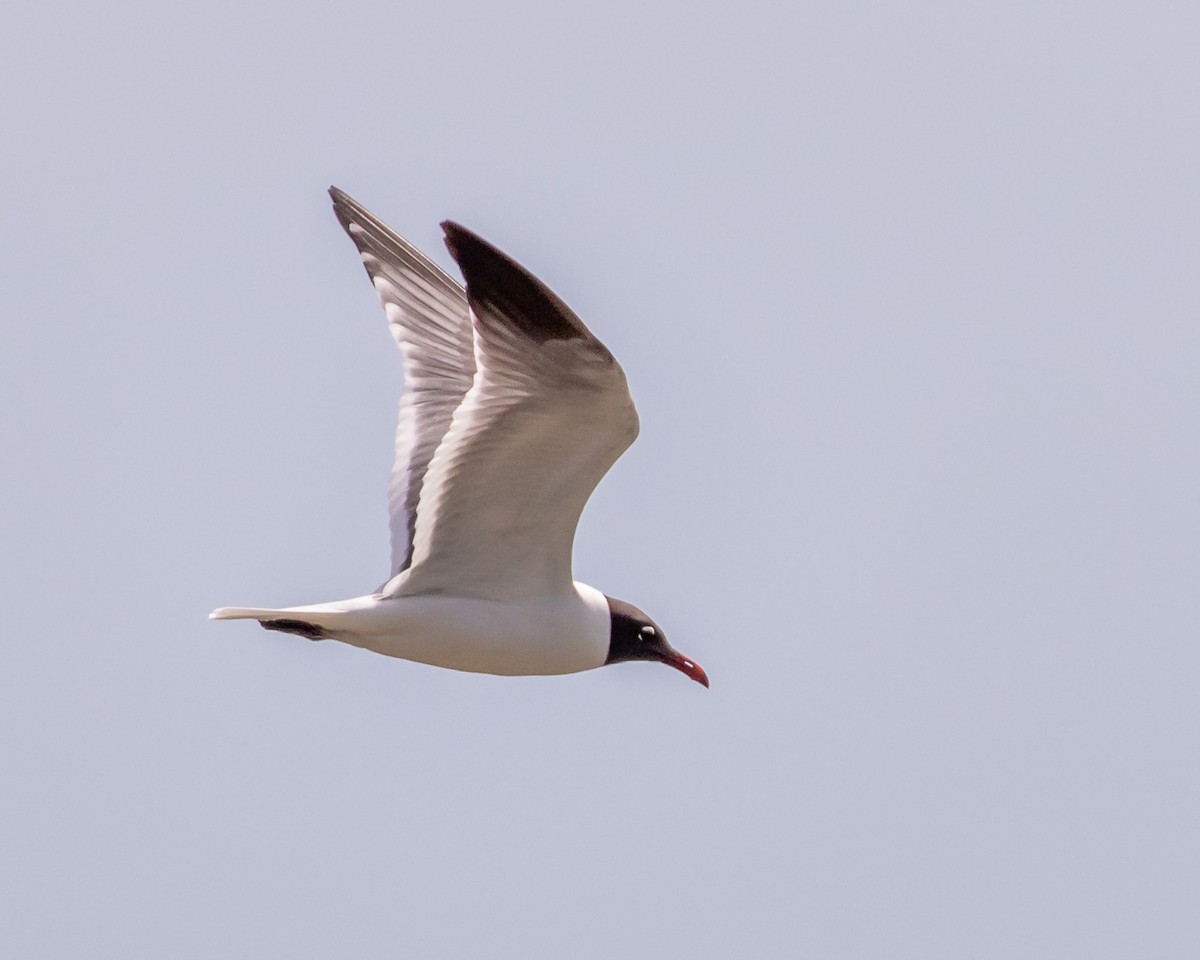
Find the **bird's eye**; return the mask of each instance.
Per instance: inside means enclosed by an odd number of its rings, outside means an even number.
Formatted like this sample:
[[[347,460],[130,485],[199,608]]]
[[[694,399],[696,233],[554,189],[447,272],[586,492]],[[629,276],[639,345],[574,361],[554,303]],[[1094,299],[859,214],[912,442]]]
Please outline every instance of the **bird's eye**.
[[[643,640],[653,639],[656,635],[656,631],[654,627],[648,625],[642,627],[640,633]]]

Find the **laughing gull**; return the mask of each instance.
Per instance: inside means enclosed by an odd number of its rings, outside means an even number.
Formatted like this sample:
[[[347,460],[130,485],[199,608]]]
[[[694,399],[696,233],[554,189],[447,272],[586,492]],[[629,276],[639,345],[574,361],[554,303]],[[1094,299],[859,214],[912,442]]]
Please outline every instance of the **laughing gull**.
[[[218,608],[212,619],[255,619],[265,628],[317,639],[337,640],[386,655],[464,671],[506,675],[566,674],[629,660],[659,661],[708,686],[705,670],[670,646],[661,628],[639,608],[572,579],[572,544],[580,513],[596,484],[638,434],[638,418],[620,365],[574,313],[543,283],[495,247],[453,221],[442,223],[446,244],[464,276],[465,288],[342,191],[330,188],[335,213],[360,253],[403,357],[404,382],[389,493],[392,557],[391,577],[376,593],[340,601],[285,608]]]

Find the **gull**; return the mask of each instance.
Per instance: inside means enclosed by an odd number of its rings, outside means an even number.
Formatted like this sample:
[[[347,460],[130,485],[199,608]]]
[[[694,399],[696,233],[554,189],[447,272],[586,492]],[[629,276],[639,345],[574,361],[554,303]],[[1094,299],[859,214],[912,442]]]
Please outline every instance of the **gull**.
[[[318,640],[331,639],[396,658],[464,671],[510,676],[567,674],[625,661],[658,661],[708,687],[706,671],[669,645],[661,627],[639,608],[572,579],[572,544],[581,512],[598,481],[637,437],[639,422],[623,371],[612,355],[560,298],[522,266],[474,233],[451,221],[441,223],[446,244],[466,283],[462,286],[343,191],[331,187],[334,212],[360,253],[402,355],[404,383],[389,491],[392,560],[390,578],[374,593],[344,600],[284,608],[217,608],[210,619],[256,619],[264,628]]]

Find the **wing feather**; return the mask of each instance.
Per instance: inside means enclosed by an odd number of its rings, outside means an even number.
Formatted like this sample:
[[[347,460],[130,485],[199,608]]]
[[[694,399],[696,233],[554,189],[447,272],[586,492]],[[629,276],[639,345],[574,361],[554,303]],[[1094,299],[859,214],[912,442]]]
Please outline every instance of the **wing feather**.
[[[412,559],[423,488],[431,460],[474,379],[475,367],[473,335],[464,289],[424,255],[335,186],[330,191],[336,216],[358,249],[387,316],[391,332],[403,355],[404,391],[400,401],[395,446],[395,458],[389,486],[389,508],[392,552],[391,577],[408,568]]]
[[[572,588],[571,553],[578,517],[597,483],[638,434],[637,415],[620,365],[571,310],[527,270],[469,231],[450,222],[443,224],[448,246],[463,272],[475,335],[475,374],[424,476],[410,566],[384,587],[386,596],[441,593],[501,600],[565,592]]]

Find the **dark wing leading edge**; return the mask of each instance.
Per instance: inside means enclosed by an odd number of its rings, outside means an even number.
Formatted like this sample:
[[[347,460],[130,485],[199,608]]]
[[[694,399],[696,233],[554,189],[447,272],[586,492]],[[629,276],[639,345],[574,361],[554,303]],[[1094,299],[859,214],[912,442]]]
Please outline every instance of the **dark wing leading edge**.
[[[392,552],[391,577],[408,568],[412,560],[422,490],[432,457],[449,427],[455,411],[471,387],[475,373],[473,335],[466,298],[462,287],[422,254],[342,191],[333,186],[330,191],[336,216],[357,247],[388,318],[390,330],[403,355],[404,382],[395,443],[395,459],[389,487],[389,506]]]
[[[410,567],[385,586],[384,595],[445,594],[501,600],[566,593],[572,589],[571,551],[578,518],[595,485],[638,434],[638,418],[622,370],[610,353],[558,297],[517,263],[468,230],[449,222],[443,224],[447,245],[463,272],[474,330],[478,371],[425,473]]]

